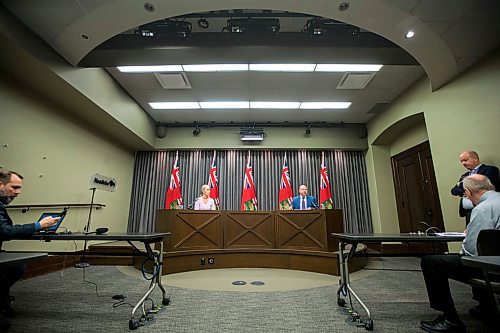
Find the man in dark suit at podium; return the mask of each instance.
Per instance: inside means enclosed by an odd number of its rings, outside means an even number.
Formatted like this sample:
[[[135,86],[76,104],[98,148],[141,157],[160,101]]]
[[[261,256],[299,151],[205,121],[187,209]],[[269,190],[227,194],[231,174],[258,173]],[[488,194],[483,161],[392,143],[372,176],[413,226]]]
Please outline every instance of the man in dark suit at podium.
[[[458,182],[451,190],[452,195],[461,197],[459,205],[459,217],[466,217],[466,225],[468,225],[473,205],[469,199],[463,198],[464,194],[464,190],[462,182],[464,178],[470,175],[477,174],[485,175],[491,182],[495,188],[495,191],[500,192],[500,183],[499,170],[497,167],[484,164],[481,163],[478,154],[474,151],[464,151],[459,156],[460,163],[468,170],[466,173],[462,174]]]
[[[299,195],[293,198],[292,203],[292,207],[294,210],[298,210],[317,209],[318,207],[317,201],[315,197],[307,195],[307,193],[308,189],[306,185],[301,185],[299,188]]]

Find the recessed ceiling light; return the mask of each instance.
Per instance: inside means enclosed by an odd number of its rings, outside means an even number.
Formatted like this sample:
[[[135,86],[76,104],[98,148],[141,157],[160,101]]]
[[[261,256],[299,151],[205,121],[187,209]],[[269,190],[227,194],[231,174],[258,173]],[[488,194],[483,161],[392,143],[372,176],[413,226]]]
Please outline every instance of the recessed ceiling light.
[[[214,102],[199,102],[201,108],[204,109],[248,109],[249,107],[249,102],[247,101],[218,101]]]
[[[194,102],[150,102],[149,105],[154,109],[201,109],[248,109],[246,108],[255,109],[347,109],[351,104],[351,102],[300,102],[266,101],[256,101],[252,102],[244,101],[222,101],[200,102]]]
[[[182,65],[184,71],[189,72],[209,72],[232,71],[248,71],[248,64],[199,64],[195,65]]]
[[[300,109],[347,109],[351,104],[351,102],[302,102],[300,105]]]
[[[254,102],[250,102],[250,108],[257,109],[298,109],[300,104],[300,102],[274,102],[260,101],[256,101]]]
[[[147,2],[145,3],[144,4],[144,9],[148,12],[154,12],[155,10],[155,9],[154,5],[148,2]]]
[[[311,72],[315,70],[316,64],[249,64],[249,71],[265,71],[286,72]]]
[[[200,109],[200,106],[198,102],[150,102],[149,105],[154,109]]]
[[[127,73],[144,73],[167,72],[215,72],[238,71],[255,71],[290,72],[310,72],[314,71],[319,72],[377,72],[384,66],[377,64],[290,64],[193,64],[191,65],[161,65],[139,66],[117,66],[119,71]]]
[[[342,2],[338,7],[339,11],[346,11],[349,7],[349,3],[347,2]]]
[[[317,64],[315,71],[318,72],[378,72],[383,65],[378,65],[356,64]]]
[[[182,72],[183,70],[181,65],[155,65],[151,66],[119,66],[117,67],[120,72],[129,73],[140,73],[163,72]]]
[[[415,32],[411,30],[409,31],[405,34],[405,38],[412,38],[415,34]]]

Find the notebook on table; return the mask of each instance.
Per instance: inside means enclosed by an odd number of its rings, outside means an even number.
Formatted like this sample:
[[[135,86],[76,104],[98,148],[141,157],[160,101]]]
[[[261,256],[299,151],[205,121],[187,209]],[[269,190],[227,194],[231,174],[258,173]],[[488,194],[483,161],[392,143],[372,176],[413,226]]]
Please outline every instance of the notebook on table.
[[[46,217],[50,216],[54,218],[59,217],[61,217],[60,218],[56,224],[48,228],[41,230],[37,231],[36,234],[55,234],[63,221],[65,216],[66,216],[67,210],[65,209],[61,212],[53,212],[55,213],[46,212],[42,213],[42,214],[38,220],[38,222],[39,222]]]

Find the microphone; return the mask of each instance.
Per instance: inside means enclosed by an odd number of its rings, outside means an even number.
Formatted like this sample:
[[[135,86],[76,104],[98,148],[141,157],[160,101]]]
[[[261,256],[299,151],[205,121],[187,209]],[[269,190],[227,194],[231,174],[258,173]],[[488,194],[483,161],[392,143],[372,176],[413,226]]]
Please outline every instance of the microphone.
[[[98,228],[96,229],[96,233],[97,235],[106,233],[109,229],[105,227],[101,227],[103,228]]]
[[[194,199],[187,207],[189,209],[194,209],[193,207],[196,202],[200,197],[198,197]]]
[[[95,231],[91,232],[84,232],[85,235],[94,234],[98,235],[106,233],[109,229],[104,227],[102,228],[97,228]]]

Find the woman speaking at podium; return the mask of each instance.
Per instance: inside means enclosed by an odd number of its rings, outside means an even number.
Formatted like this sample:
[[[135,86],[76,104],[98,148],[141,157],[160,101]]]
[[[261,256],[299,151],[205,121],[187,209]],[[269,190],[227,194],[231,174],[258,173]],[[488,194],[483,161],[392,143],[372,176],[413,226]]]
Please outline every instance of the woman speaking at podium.
[[[216,208],[215,203],[213,198],[210,198],[210,187],[207,185],[202,185],[201,190],[201,192],[202,196],[197,199],[194,206],[194,210],[215,210]]]

